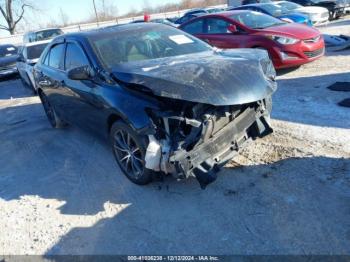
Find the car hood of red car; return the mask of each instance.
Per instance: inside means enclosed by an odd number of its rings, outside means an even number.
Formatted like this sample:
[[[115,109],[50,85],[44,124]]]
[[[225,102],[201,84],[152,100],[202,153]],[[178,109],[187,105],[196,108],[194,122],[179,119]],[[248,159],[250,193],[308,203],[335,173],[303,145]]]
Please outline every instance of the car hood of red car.
[[[264,33],[273,34],[300,39],[307,39],[314,38],[320,35],[320,32],[316,29],[308,26],[295,23],[288,23],[288,24],[271,27],[266,28],[260,31]]]

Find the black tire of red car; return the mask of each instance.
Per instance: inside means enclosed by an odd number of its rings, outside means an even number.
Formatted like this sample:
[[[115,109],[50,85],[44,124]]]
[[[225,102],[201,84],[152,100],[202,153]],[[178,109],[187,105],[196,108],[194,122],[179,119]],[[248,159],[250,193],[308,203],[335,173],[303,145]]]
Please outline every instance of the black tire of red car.
[[[148,140],[147,136],[141,136],[136,133],[131,127],[122,121],[117,121],[112,125],[110,133],[110,140],[113,152],[116,160],[119,166],[128,179],[134,183],[138,185],[145,185],[150,183],[155,173],[145,167],[145,157]]]
[[[60,119],[52,106],[49,101],[47,97],[44,93],[40,92],[39,95],[40,98],[44,108],[44,110],[50,123],[52,127],[57,129],[60,128],[66,127],[67,125],[65,122]]]

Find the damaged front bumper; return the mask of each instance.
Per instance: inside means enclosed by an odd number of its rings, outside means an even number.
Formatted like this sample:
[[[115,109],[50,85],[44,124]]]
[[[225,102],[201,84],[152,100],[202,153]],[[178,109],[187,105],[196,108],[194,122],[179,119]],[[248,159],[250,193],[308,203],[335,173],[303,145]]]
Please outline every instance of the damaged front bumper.
[[[199,182],[202,188],[204,188],[209,184],[216,180],[217,174],[219,167],[223,166],[226,162],[232,159],[245,144],[249,141],[272,133],[272,129],[269,124],[265,116],[258,114],[253,110],[247,109],[234,120],[207,141],[199,145],[190,152],[183,151],[177,152],[170,158],[170,162],[175,165],[178,174],[182,174],[186,177],[195,176]]]
[[[238,153],[238,151],[250,141],[267,135],[273,132],[268,120],[271,109],[266,110],[266,102],[262,101],[260,105],[256,107],[248,107],[241,112],[215,133],[207,135],[208,131],[208,122],[203,121],[202,126],[200,142],[199,142],[189,150],[181,147],[174,149],[168,139],[158,140],[153,137],[155,136],[150,136],[150,143],[146,155],[146,167],[157,171],[161,171],[168,174],[171,174],[178,179],[184,179],[191,176],[196,177],[203,189],[209,184],[216,180],[218,171],[223,166]]]

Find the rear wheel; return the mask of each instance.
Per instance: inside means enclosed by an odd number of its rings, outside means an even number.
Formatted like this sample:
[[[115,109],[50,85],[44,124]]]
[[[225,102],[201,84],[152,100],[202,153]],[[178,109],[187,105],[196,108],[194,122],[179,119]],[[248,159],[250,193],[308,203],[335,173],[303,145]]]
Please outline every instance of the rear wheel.
[[[59,118],[54,109],[50,103],[47,97],[44,93],[41,93],[40,96],[44,109],[45,112],[50,123],[53,128],[61,128],[66,126],[66,123],[65,123]]]
[[[110,132],[110,138],[111,144],[113,148],[114,155],[118,164],[122,170],[126,177],[134,183],[140,185],[145,185],[151,182],[154,172],[150,170],[145,167],[145,158],[147,143],[147,137],[138,135],[130,126],[121,121],[116,121],[113,125]]]

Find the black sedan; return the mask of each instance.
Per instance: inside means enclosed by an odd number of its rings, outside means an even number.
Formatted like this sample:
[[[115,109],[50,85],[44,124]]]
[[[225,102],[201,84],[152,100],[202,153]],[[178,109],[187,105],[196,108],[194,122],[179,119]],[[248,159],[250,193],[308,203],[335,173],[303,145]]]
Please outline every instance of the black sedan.
[[[5,44],[7,45],[0,45],[0,79],[11,75],[16,74],[18,73],[16,65],[16,63],[18,56],[18,50],[16,46],[9,44]]]
[[[177,29],[161,24],[145,23],[147,24],[132,24],[60,36],[53,40],[41,57],[34,70],[38,92],[51,125],[55,128],[63,127],[69,124],[74,124],[98,134],[108,137],[117,161],[121,169],[132,182],[141,185],[151,182],[152,178],[161,174],[172,174],[179,180],[195,175],[203,188],[216,179],[216,174],[220,167],[233,157],[246,142],[267,135],[273,131],[268,123],[272,104],[271,96],[276,88],[274,68],[266,52],[262,50],[238,49],[231,51],[222,51],[214,49],[205,43]]]

